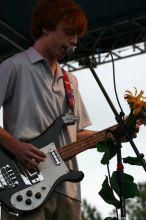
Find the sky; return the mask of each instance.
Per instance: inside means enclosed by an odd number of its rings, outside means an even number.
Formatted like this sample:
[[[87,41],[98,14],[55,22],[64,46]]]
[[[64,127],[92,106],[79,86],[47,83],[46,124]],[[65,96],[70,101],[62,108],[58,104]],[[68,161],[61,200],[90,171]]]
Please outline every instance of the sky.
[[[86,151],[81,153],[77,156],[79,164],[79,168],[83,171],[85,176],[81,183],[82,194],[82,198],[85,198],[91,206],[95,206],[104,218],[108,216],[111,211],[114,207],[104,202],[98,193],[102,186],[104,180],[107,175],[107,168],[100,163],[102,156],[96,149],[90,149]],[[101,130],[116,124],[115,116],[110,107],[89,69],[85,69],[75,73],[79,83],[79,88],[83,99],[89,114],[92,121],[92,126],[88,127],[88,129],[97,130]],[[124,97],[125,91],[129,90],[133,93],[135,92],[134,87],[136,87],[139,93],[142,89],[146,96],[146,65],[145,67],[146,59],[146,54],[124,59],[123,60],[115,61],[115,68],[116,84],[118,96],[121,105],[125,115],[129,115],[129,107]],[[100,80],[118,113],[121,113],[117,103],[116,98],[114,91],[113,80],[113,76],[112,63],[107,64],[99,65],[95,70]],[[125,164],[124,167],[124,172],[134,177],[134,182],[137,183],[141,182],[146,181],[146,174],[142,166],[133,166]],[[146,144],[145,139],[146,127],[142,125],[139,132],[134,140],[134,142],[139,152],[146,155]],[[122,157],[132,156],[137,157],[132,147],[129,143],[124,143],[126,144],[122,144]],[[110,161],[110,171],[111,173],[116,170],[117,159],[116,157]]]
[[[77,155],[80,170],[84,171],[84,178],[81,182],[82,198],[86,198],[88,202],[91,206],[95,206],[100,212],[103,217],[107,217],[109,213],[113,208],[113,206],[109,205],[102,200],[98,193],[107,174],[106,166],[101,165],[100,161],[103,155],[95,150],[97,149],[91,149]],[[92,121],[92,126],[88,127],[88,129],[97,130],[101,130],[116,124],[115,117],[104,96],[101,91],[92,74],[88,68],[87,69],[81,70],[74,73],[78,79],[80,91],[85,104],[89,114]],[[118,61],[115,61],[115,65],[116,83],[118,96],[125,115],[129,115],[129,107],[127,103],[124,99],[125,90],[129,90],[134,92],[134,87],[136,87],[138,91],[144,90],[146,96],[146,82],[145,78],[146,73],[146,69],[145,65],[146,61],[146,54],[140,55]],[[117,104],[114,91],[113,80],[112,63],[107,64],[99,65],[95,70],[99,78],[116,109],[119,114],[120,110]],[[142,182],[146,180],[146,174],[143,167],[131,166],[126,164],[124,167],[124,172],[133,176],[135,183]],[[145,139],[146,127],[142,126],[134,142],[140,153],[146,154],[146,144]],[[134,151],[129,143],[127,143],[122,145],[122,157],[132,156],[136,156]],[[110,167],[111,173],[116,170],[116,157],[110,161]],[[2,114],[0,114],[0,123],[2,120]]]

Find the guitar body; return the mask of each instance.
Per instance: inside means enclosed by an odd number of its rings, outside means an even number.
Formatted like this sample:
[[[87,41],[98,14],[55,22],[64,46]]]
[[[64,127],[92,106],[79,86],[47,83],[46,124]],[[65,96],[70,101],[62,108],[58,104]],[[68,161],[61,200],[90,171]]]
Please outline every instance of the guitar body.
[[[31,171],[24,167],[22,163],[14,158],[11,154],[2,148],[0,148],[0,201],[3,207],[7,209],[10,212],[20,214],[24,214],[32,211],[40,207],[47,201],[58,184],[64,181],[68,181],[77,182],[83,180],[84,174],[80,171],[75,171],[69,170],[56,148],[59,147],[58,140],[60,129],[64,126],[64,122],[61,116],[45,131],[45,132],[38,137],[30,141],[33,145],[42,150],[47,156],[46,160],[40,163],[37,169]]]

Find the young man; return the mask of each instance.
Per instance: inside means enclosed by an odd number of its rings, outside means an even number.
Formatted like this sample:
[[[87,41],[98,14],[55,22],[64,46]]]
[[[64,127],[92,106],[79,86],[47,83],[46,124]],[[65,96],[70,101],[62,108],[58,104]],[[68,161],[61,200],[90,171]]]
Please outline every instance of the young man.
[[[77,44],[77,37],[83,35],[87,28],[87,22],[86,17],[81,8],[73,0],[41,0],[37,5],[33,12],[32,23],[32,34],[35,41],[32,47],[4,61],[0,67],[0,105],[3,106],[4,128],[0,128],[0,146],[10,152],[30,170],[38,166],[40,162],[46,161],[46,155],[44,152],[28,142],[42,133],[60,116],[66,113],[70,109],[68,97],[65,90],[63,76],[64,74],[58,62],[66,55],[67,48]],[[26,215],[16,216],[10,214],[2,208],[2,220],[79,220],[81,219],[80,190],[79,183],[65,182],[57,186],[51,197],[44,206]],[[69,144],[77,140],[77,138],[83,138],[94,132],[83,129],[91,124],[89,117],[81,98],[78,89],[77,79],[71,73],[67,73],[70,83],[71,89],[73,89],[73,96],[75,103],[72,107],[77,120],[76,124],[61,129],[59,136],[59,147]],[[67,162],[68,167],[75,170],[79,169],[75,157]]]

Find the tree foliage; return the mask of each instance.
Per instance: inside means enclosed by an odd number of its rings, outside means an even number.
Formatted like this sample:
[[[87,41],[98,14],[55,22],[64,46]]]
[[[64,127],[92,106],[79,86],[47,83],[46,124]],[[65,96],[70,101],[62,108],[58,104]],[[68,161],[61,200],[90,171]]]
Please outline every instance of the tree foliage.
[[[88,204],[87,200],[84,199],[82,203],[82,220],[103,220],[102,216],[101,215],[95,207],[93,207],[89,204]]]
[[[132,199],[128,199],[126,203],[126,210],[129,220],[146,220],[146,182],[144,183],[140,183],[138,184],[139,192],[140,193],[139,197],[135,197],[135,198],[131,200]]]
[[[146,220],[146,182],[142,183],[139,183],[138,186],[139,192],[139,196],[132,199],[126,199],[126,215],[128,220]],[[98,210],[94,207],[92,207],[84,198],[82,205],[82,220],[103,220],[102,216]],[[109,218],[109,217],[105,219],[108,220],[112,219],[116,219],[118,218],[114,217]],[[115,212],[114,210],[111,214],[111,216],[115,216]]]

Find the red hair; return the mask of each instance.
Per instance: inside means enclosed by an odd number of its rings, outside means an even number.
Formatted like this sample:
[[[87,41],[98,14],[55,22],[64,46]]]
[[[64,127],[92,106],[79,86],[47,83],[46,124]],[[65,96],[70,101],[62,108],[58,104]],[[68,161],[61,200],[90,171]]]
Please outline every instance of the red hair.
[[[39,0],[37,5],[33,12],[32,21],[32,35],[34,39],[38,39],[42,34],[42,30],[43,28],[47,28],[52,31],[53,30],[55,30],[57,25],[61,22],[62,22],[66,24],[71,28],[75,30],[76,30],[78,36],[81,36],[86,32],[87,28],[87,19],[85,14],[79,5],[72,0]]]

